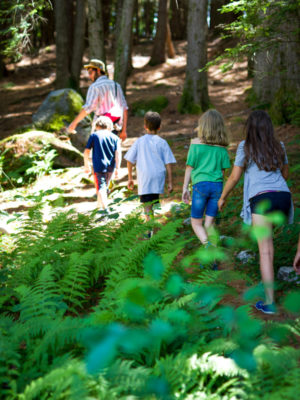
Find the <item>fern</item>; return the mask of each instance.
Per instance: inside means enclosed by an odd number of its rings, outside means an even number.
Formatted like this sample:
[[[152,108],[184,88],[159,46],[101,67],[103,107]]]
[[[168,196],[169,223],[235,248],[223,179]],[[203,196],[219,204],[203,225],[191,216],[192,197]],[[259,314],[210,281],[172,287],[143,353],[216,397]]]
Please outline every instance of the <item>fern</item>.
[[[83,307],[83,301],[86,296],[86,290],[90,284],[89,268],[93,259],[93,251],[89,251],[81,256],[77,253],[72,253],[70,256],[67,267],[67,270],[62,280],[59,281],[58,284],[66,302],[68,304],[71,311],[76,312],[76,307],[81,308]]]

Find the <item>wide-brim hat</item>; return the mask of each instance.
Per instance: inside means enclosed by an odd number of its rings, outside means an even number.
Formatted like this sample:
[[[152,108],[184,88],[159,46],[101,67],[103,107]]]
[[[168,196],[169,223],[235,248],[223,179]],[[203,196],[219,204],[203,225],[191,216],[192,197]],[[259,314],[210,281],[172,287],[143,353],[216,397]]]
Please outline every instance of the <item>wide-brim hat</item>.
[[[84,67],[86,69],[92,68],[99,69],[104,72],[106,71],[105,65],[103,61],[96,59],[91,59],[88,64],[85,64]]]

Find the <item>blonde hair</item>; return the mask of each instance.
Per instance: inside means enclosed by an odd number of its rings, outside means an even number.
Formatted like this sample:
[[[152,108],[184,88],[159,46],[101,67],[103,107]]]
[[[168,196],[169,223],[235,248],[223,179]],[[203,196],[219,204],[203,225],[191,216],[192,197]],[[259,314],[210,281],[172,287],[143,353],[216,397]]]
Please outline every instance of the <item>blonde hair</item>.
[[[207,111],[199,118],[198,127],[198,136],[201,141],[206,144],[212,144],[224,146],[228,146],[229,142],[227,132],[225,125],[224,120],[222,116],[217,110],[212,109]]]
[[[102,129],[106,129],[110,131],[112,131],[113,127],[113,123],[109,117],[105,116],[101,116],[97,118],[95,122],[95,127],[98,127]]]

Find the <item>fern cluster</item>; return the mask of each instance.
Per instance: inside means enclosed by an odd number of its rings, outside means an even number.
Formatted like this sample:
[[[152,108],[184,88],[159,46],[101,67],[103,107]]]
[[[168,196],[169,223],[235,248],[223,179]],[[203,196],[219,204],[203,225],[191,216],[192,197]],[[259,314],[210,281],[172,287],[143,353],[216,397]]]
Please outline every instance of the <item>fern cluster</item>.
[[[182,227],[182,213],[173,213],[164,225],[154,220],[147,226],[137,213],[129,215],[122,222],[112,221],[105,225],[96,224],[94,218],[71,211],[54,215],[50,222],[44,222],[38,205],[31,210],[27,221],[19,232],[12,237],[13,251],[1,251],[0,384],[1,399],[150,399],[237,399],[278,398],[292,398],[299,389],[299,351],[291,347],[294,339],[300,336],[299,320],[283,324],[265,324],[253,318],[249,306],[234,308],[226,304],[226,296],[235,293],[231,285],[234,280],[250,281],[246,273],[239,271],[213,271],[209,269],[209,259],[231,257],[229,250],[223,249],[207,254],[198,250],[185,256],[186,248],[191,245],[190,235]],[[186,279],[185,267],[198,262],[206,262],[207,266]],[[143,240],[143,235],[150,226],[156,231],[151,240]]]

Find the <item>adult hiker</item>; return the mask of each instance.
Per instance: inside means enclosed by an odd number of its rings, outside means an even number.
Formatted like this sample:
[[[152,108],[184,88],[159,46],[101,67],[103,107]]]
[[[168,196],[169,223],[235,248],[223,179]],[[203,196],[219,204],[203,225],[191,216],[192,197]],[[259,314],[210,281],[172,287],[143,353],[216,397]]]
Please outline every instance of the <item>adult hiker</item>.
[[[128,108],[121,86],[116,82],[108,78],[105,65],[101,60],[95,59],[91,59],[89,63],[83,66],[88,70],[89,77],[93,83],[91,85],[88,90],[85,103],[79,113],[71,123],[68,128],[68,132],[74,132],[79,122],[89,114],[94,111],[93,126],[92,131],[94,127],[94,123],[99,116],[104,115],[109,117],[114,124],[114,132],[123,140],[125,140],[127,136],[126,130],[127,126]]]

